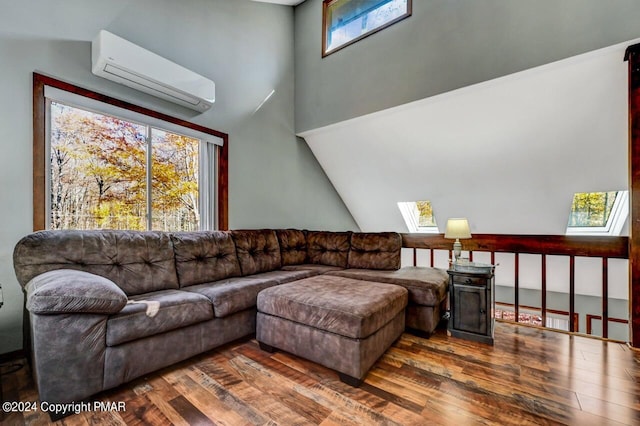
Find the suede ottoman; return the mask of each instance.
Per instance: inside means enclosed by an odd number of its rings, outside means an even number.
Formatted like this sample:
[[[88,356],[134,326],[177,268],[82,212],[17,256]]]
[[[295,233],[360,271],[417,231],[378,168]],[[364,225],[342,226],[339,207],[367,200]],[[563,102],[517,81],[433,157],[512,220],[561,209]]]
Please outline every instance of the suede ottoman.
[[[271,351],[275,348],[281,349],[338,371],[341,380],[356,387],[360,384],[373,364],[403,332],[405,319],[404,312],[408,298],[408,291],[400,286],[322,275],[266,289],[259,293],[257,301],[258,311],[256,329],[256,337],[263,349]]]

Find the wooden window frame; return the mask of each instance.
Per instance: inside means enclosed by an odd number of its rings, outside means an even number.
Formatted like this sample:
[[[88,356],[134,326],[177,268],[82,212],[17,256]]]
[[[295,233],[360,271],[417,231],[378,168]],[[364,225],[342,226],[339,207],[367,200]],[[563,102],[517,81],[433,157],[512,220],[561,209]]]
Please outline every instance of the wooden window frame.
[[[217,151],[217,190],[218,230],[228,230],[228,159],[229,139],[227,134],[189,122],[90,90],[47,76],[37,73],[33,73],[33,231],[46,229],[46,204],[49,198],[46,188],[46,102],[44,90],[45,86],[53,87],[151,117],[218,137],[224,141]]]
[[[330,7],[337,2],[343,0],[323,0],[322,15],[322,57],[325,57],[342,49],[363,39],[411,16],[412,14],[412,0],[407,0],[407,9],[406,13],[392,20],[349,41],[330,51],[327,51],[327,39],[329,22],[327,18],[327,12]]]

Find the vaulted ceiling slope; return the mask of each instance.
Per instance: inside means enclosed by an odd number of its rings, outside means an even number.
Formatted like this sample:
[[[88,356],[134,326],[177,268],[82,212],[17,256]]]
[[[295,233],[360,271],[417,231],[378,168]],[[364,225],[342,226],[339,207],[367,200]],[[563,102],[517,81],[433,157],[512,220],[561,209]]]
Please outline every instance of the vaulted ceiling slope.
[[[640,40],[631,41],[602,49],[325,127],[301,133],[363,231],[408,231],[396,203],[403,201],[431,200],[441,233],[448,217],[468,217],[474,233],[564,234],[573,194],[577,192],[624,190],[628,185],[627,70],[623,57],[626,47]]]

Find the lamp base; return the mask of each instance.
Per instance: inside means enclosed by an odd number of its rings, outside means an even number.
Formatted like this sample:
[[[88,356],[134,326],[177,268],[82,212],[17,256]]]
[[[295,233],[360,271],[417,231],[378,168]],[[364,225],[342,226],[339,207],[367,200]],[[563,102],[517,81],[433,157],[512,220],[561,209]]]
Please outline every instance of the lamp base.
[[[462,247],[462,246],[458,238],[456,240],[453,245],[453,252],[455,260],[456,263],[461,255]]]

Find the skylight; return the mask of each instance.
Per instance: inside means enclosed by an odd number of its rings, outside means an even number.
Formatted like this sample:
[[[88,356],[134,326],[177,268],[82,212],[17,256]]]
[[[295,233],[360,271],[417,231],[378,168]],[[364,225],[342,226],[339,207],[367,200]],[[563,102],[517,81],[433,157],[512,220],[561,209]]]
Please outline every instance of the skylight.
[[[607,192],[575,193],[573,199],[566,233],[574,235],[610,235],[615,236],[620,235],[625,222],[628,216],[629,208],[628,191],[611,191]]]
[[[430,201],[413,201],[411,202],[398,202],[398,206],[409,231],[409,232],[432,233],[438,233],[438,228],[433,213],[433,209]]]

